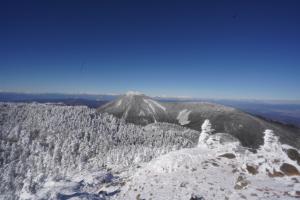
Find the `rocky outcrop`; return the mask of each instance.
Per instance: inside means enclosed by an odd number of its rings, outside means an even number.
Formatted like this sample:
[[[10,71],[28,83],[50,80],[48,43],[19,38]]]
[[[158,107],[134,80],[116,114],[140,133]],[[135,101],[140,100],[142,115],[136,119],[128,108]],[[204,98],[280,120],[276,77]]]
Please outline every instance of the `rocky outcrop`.
[[[299,152],[295,149],[287,149],[286,152],[289,158],[294,161],[297,161],[297,163],[300,167],[300,156]]]
[[[290,176],[299,176],[300,174],[298,170],[295,166],[292,165],[287,163],[283,163],[280,168],[280,169],[285,175]]]

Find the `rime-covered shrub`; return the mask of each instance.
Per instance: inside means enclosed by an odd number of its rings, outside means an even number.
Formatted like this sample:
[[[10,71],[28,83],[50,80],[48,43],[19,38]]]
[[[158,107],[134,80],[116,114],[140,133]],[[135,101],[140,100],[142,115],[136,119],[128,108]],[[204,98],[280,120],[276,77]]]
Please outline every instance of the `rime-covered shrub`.
[[[207,141],[211,134],[213,133],[214,129],[212,129],[210,121],[207,118],[202,125],[201,128],[202,131],[201,132],[198,143],[199,146],[205,144],[206,144]]]
[[[273,130],[267,129],[266,131],[265,129],[264,136],[264,142],[263,149],[267,151],[275,151],[279,149],[280,148],[280,144],[278,136],[275,136]]]

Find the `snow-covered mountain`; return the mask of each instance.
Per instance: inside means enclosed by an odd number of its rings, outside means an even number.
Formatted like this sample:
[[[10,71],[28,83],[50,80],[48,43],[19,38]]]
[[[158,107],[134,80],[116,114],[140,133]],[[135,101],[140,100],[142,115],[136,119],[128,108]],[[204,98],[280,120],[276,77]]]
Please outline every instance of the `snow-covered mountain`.
[[[266,129],[273,129],[280,138],[281,142],[289,144],[300,148],[300,129],[282,124],[269,121],[249,114],[233,108],[211,103],[203,102],[159,102],[141,93],[135,92],[129,92],[126,94],[121,96],[116,100],[112,101],[97,110],[101,113],[108,113],[123,119],[127,122],[142,125],[158,122],[164,122],[173,123],[196,130],[201,131],[201,126],[205,119],[209,119],[212,123],[214,129],[218,132],[224,132],[229,133],[238,138],[244,146],[257,148],[263,144],[263,136],[262,132]]]
[[[156,122],[167,122],[170,117],[167,115],[166,108],[160,103],[143,94],[138,92],[133,92],[131,91],[121,96],[117,99],[108,103],[108,104],[104,105],[97,110],[102,113],[106,112],[114,115],[114,116],[127,120],[125,121],[141,125],[145,125]]]
[[[124,118],[119,119],[107,113],[100,113],[96,110],[81,106],[69,106],[50,104],[0,103],[0,199],[6,200],[15,199],[34,200],[49,199],[54,200],[77,199],[110,200],[145,199],[166,200],[177,199],[200,200],[227,199],[231,200],[244,199],[289,199],[300,198],[300,154],[297,148],[281,143],[275,130],[267,129],[260,133],[263,141],[256,150],[243,146],[240,141],[234,134],[217,131],[213,122],[209,119],[204,119],[198,131],[187,128],[180,125],[161,122],[153,123],[143,126],[127,123]],[[166,113],[171,106],[163,103],[149,101],[141,107],[145,109],[152,106],[157,110],[164,106]],[[140,95],[130,93],[126,98],[140,97]],[[183,121],[187,122],[191,119],[184,117]],[[185,112],[180,115],[191,115]],[[144,101],[148,97],[144,97],[140,100]],[[221,111],[229,109],[225,107]]]

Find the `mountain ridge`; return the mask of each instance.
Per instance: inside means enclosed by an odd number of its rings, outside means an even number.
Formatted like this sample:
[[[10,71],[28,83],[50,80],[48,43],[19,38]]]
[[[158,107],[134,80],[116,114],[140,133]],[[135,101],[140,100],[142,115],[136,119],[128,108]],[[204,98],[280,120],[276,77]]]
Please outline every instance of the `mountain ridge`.
[[[201,125],[205,119],[211,119],[214,129],[218,132],[227,132],[238,138],[244,146],[256,148],[263,143],[263,136],[261,133],[266,129],[272,129],[280,138],[282,142],[298,147],[300,147],[300,128],[285,125],[266,120],[242,111],[238,109],[214,103],[206,102],[160,102],[141,93],[135,92],[131,93],[123,95],[116,99],[98,108],[97,111],[101,113],[108,113],[123,119],[127,122],[145,126],[148,124],[158,122],[164,122],[177,124],[194,130],[201,131]]]

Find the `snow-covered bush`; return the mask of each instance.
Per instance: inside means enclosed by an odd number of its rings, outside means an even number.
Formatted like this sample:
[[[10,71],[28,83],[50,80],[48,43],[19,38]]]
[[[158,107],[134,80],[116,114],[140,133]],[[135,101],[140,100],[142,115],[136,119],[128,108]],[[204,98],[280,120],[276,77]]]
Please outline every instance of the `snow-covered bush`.
[[[279,137],[274,134],[273,130],[268,129],[264,131],[264,144],[258,149],[256,153],[254,153],[247,151],[244,157],[244,164],[243,166],[246,170],[250,166],[258,171],[256,172],[265,173],[272,177],[280,176],[284,176],[284,171],[283,167],[288,165],[296,170],[294,171],[300,171],[299,164],[298,166],[297,161],[291,159],[287,154],[287,149],[294,149],[297,153],[297,150],[290,146],[285,144],[281,144],[279,141]]]
[[[264,142],[263,149],[267,151],[275,151],[279,149],[280,148],[280,144],[278,136],[275,136],[273,130],[267,129],[266,131],[265,129],[264,136]]]
[[[202,130],[199,138],[198,145],[199,146],[203,145],[204,143],[205,145],[210,135],[213,133],[214,129],[212,129],[210,121],[207,118],[202,125],[201,128]]]

